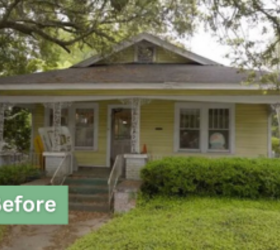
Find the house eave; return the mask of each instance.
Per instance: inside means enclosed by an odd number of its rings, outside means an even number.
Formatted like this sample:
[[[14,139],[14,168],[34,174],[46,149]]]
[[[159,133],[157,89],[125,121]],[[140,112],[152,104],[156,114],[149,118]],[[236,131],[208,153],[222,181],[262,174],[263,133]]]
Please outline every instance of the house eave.
[[[23,83],[15,84],[0,84],[0,91],[15,90],[19,91],[24,90],[164,90],[168,89],[175,90],[260,90],[260,85],[245,85],[234,83],[190,83],[167,82],[163,83],[70,83],[72,84],[64,83],[49,83],[27,84],[21,84]],[[262,90],[268,90],[273,88],[273,85],[267,85],[261,87]]]

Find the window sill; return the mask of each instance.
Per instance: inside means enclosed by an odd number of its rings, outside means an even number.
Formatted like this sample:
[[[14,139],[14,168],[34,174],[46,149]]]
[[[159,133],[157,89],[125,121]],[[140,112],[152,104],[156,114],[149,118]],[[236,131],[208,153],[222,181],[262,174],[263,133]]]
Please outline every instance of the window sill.
[[[209,155],[233,155],[235,154],[229,151],[221,151],[209,150],[205,152],[203,152],[200,150],[186,150],[180,149],[174,152],[175,153],[181,154],[180,153],[192,154]]]

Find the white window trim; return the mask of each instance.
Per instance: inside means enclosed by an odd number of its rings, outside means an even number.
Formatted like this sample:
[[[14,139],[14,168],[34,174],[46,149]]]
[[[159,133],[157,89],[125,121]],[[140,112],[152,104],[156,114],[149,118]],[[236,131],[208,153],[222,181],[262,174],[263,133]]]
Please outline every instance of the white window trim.
[[[199,153],[211,153],[234,154],[235,152],[235,104],[221,103],[195,103],[191,102],[189,103],[185,102],[175,103],[174,122],[174,152],[176,153],[180,152]],[[208,148],[208,135],[209,131],[208,124],[208,110],[212,108],[214,109],[217,108],[228,108],[230,113],[229,136],[230,144],[228,150],[214,150]],[[196,150],[197,149],[180,149],[180,140],[179,136],[180,124],[180,109],[199,109],[201,117],[200,128],[200,149]]]
[[[96,103],[74,103],[68,108],[69,122],[68,127],[71,133],[73,146],[76,151],[89,151],[87,150],[93,151],[97,151],[98,149],[98,134],[99,114],[99,105]],[[94,127],[93,131],[94,135],[94,145],[91,147],[76,147],[75,144],[75,110],[78,108],[84,108],[93,109],[94,111]],[[49,126],[50,122],[49,120],[50,114],[50,108],[45,108],[45,112],[44,121],[45,126]]]

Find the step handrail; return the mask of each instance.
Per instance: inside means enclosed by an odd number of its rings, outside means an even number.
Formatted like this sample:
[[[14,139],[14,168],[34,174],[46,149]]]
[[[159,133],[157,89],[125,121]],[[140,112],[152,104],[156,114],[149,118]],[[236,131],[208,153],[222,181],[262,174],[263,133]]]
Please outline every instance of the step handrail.
[[[72,164],[73,160],[71,152],[68,152],[67,154],[66,152],[60,163],[58,167],[52,177],[51,182],[50,180],[51,185],[57,185],[55,182],[56,179],[60,179],[58,185],[61,185],[62,185],[66,178],[66,177],[72,173]],[[70,157],[70,164],[66,164],[66,166],[64,163],[69,155]]]
[[[108,184],[109,200],[109,206],[111,206],[112,199],[114,194],[114,190],[118,182],[120,176],[121,176],[124,163],[124,159],[123,155],[117,155],[117,157],[116,158],[108,180]]]

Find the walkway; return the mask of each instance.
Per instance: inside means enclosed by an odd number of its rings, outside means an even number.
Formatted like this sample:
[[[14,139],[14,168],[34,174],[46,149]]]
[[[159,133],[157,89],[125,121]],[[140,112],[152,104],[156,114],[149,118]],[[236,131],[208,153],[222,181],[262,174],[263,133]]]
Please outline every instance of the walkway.
[[[72,244],[75,240],[84,235],[96,230],[110,219],[109,214],[87,212],[73,211],[69,211],[69,225],[35,225],[21,226],[19,225],[15,226],[11,226],[11,233],[5,238],[3,246],[0,246],[1,250],[60,250],[65,249]]]

